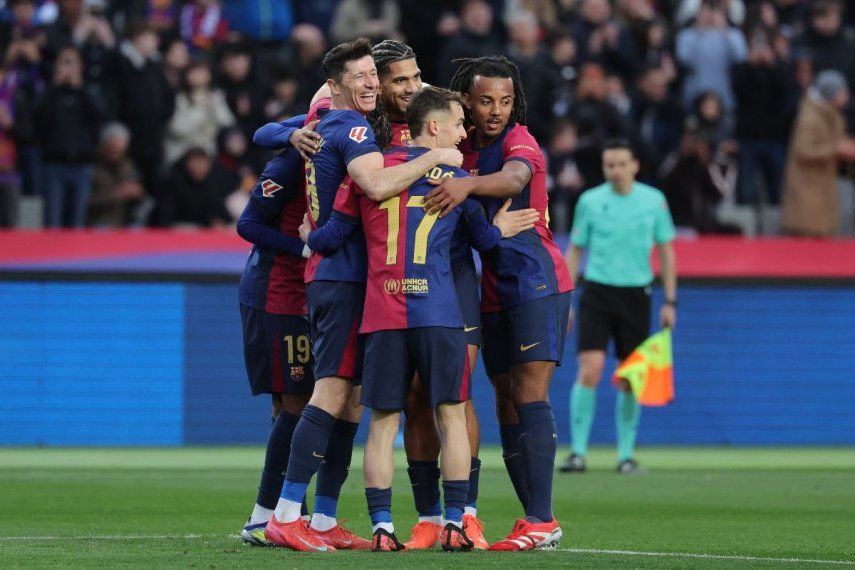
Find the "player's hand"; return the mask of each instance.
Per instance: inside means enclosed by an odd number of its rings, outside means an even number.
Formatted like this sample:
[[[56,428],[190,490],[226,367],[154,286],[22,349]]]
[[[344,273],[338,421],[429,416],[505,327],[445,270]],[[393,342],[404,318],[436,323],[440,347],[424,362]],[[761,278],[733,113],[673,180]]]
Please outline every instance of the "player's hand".
[[[301,224],[298,229],[299,235],[301,239],[305,243],[307,243],[309,234],[311,231],[311,226],[308,213],[304,213],[303,220]]]
[[[462,166],[463,160],[463,155],[457,148],[435,148],[428,152],[432,153],[436,155],[437,164],[441,164],[458,168]]]
[[[666,304],[661,307],[659,316],[660,326],[663,328],[667,328],[674,329],[677,321],[676,310],[674,306]]]
[[[425,196],[424,209],[427,213],[432,215],[438,213],[443,217],[466,199],[470,192],[470,186],[465,178],[456,178],[450,177],[440,179],[440,185]]]
[[[305,125],[305,127],[296,130],[289,138],[290,144],[300,153],[304,160],[311,160],[312,156],[317,153],[320,147],[320,142],[322,138],[319,134],[313,131],[320,120],[317,119]]]
[[[512,202],[509,197],[493,218],[493,224],[501,230],[502,238],[509,238],[534,227],[540,217],[539,212],[535,209],[523,209],[510,212],[508,210]]]

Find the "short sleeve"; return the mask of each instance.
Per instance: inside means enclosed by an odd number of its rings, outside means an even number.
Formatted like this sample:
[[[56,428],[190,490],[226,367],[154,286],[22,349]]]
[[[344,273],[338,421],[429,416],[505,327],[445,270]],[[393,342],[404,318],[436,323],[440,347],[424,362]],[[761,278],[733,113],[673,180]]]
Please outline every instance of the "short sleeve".
[[[665,197],[660,194],[658,197],[659,204],[657,205],[654,226],[654,239],[657,244],[663,244],[672,241],[675,236],[675,229]]]
[[[583,196],[579,201],[575,210],[574,218],[572,227],[571,238],[572,245],[583,248],[588,246],[590,242],[591,226],[591,221],[588,212],[587,202]]]
[[[336,194],[333,208],[335,216],[357,224],[360,218],[360,213],[357,192],[357,186],[347,175],[341,184],[340,184]]]
[[[544,160],[538,144],[527,128],[521,125],[517,125],[511,129],[504,141],[502,149],[503,153],[503,163],[513,160],[517,160],[522,162],[527,165],[533,174],[539,170],[544,170]]]
[[[353,160],[363,155],[375,152],[380,153],[381,150],[377,143],[373,132],[367,121],[362,116],[354,116],[354,118],[342,122],[341,128],[341,132],[337,133],[339,146],[345,165],[347,165]],[[355,111],[352,115],[358,115]]]

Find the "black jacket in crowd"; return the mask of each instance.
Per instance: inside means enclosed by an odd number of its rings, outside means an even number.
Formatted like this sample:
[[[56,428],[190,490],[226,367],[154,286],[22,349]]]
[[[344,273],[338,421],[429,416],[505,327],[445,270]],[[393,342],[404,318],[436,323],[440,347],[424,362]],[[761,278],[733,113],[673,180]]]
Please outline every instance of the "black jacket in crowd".
[[[45,161],[73,165],[90,163],[94,161],[100,125],[106,117],[106,110],[103,101],[85,88],[75,88],[65,85],[47,87],[36,104],[35,114],[36,136]]]

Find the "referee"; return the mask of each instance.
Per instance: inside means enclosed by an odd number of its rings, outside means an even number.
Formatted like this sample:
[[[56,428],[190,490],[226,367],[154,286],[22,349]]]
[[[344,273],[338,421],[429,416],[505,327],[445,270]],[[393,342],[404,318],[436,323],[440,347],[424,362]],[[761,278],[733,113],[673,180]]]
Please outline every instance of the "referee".
[[[665,300],[659,314],[660,326],[673,328],[676,323],[676,265],[672,242],[675,232],[664,195],[658,190],[635,181],[639,163],[629,142],[623,139],[613,139],[605,143],[602,156],[604,174],[607,182],[583,193],[576,208],[570,244],[566,257],[574,283],[578,275],[583,250],[588,249],[584,289],[578,308],[578,373],[571,394],[572,453],[559,468],[561,472],[584,472],[590,434],[595,412],[596,388],[602,376],[609,340],[614,339],[617,357],[622,361],[649,336],[651,323],[651,305],[650,288],[653,278],[649,255],[654,244],[658,249]],[[644,471],[633,458],[633,454],[641,410],[626,381],[618,386],[615,414],[618,454],[617,472],[621,474],[640,474]]]

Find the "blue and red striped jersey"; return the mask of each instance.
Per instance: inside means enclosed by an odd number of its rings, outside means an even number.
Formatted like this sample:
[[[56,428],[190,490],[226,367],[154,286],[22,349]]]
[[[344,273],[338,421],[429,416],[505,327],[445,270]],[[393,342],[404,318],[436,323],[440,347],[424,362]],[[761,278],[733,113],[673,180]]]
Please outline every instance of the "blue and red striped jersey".
[[[239,289],[239,301],[245,305],[274,314],[303,315],[307,314],[304,282],[303,278],[306,262],[301,253],[303,245],[298,232],[306,207],[305,196],[303,192],[303,162],[297,150],[290,149],[283,152],[268,162],[251,194],[251,198],[238,223],[238,232],[254,244],[242,274]]]
[[[537,209],[541,215],[535,227],[511,238],[502,240],[497,248],[482,255],[483,268],[482,283],[482,312],[496,312],[527,301],[573,290],[573,284],[562,253],[556,244],[548,224],[548,200],[546,184],[547,171],[544,157],[537,143],[525,126],[512,124],[508,125],[500,136],[484,148],[474,148],[472,135],[462,141],[459,147],[464,156],[463,168],[474,175],[488,175],[501,171],[507,161],[520,161],[531,170],[532,176],[527,186],[512,201],[510,211],[528,208]],[[479,197],[490,220],[503,205],[505,199]]]
[[[348,110],[330,110],[328,98],[315,104],[309,112],[307,122],[320,118],[316,131],[323,138],[320,149],[311,161],[305,163],[306,196],[310,221],[313,230],[325,224],[331,215],[339,188],[346,177],[349,162],[363,155],[373,152],[380,152],[372,130],[365,117],[356,111]],[[328,257],[312,252],[306,267],[305,281],[324,280],[354,282],[365,282],[365,242],[361,233],[355,232],[341,248]],[[324,100],[327,108],[323,108]]]
[[[501,234],[498,228],[490,224],[481,205],[473,200],[467,200],[444,218],[426,214],[423,208],[424,196],[436,187],[427,180],[453,176],[466,176],[466,172],[453,167],[440,166],[433,169],[398,196],[379,203],[371,201],[356,186],[352,187],[358,197],[359,210],[368,250],[368,273],[364,313],[360,333],[369,333],[379,330],[416,328],[434,326],[460,328],[463,323],[452,275],[450,252],[452,238],[459,222],[465,223],[477,248],[481,250],[493,248],[501,241]],[[394,148],[384,155],[386,168],[405,162],[425,153],[427,148]]]

